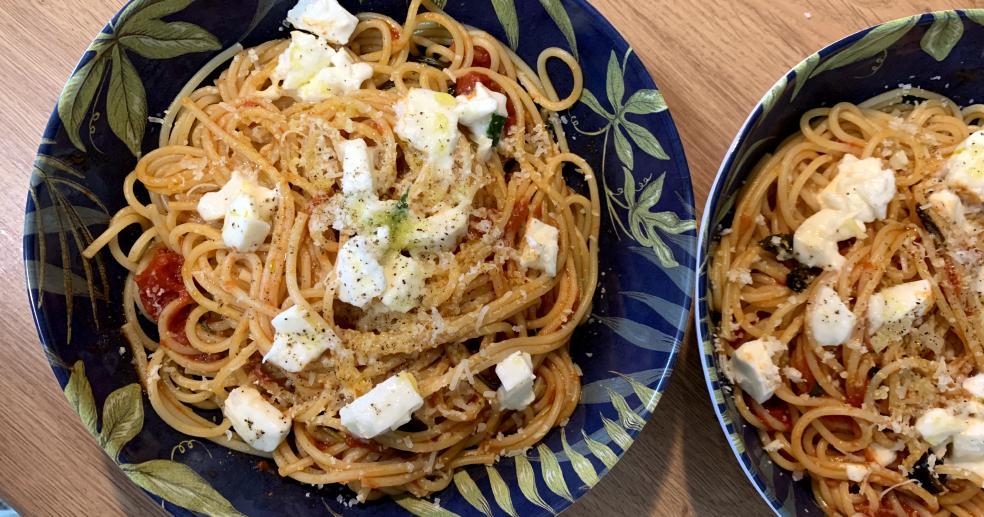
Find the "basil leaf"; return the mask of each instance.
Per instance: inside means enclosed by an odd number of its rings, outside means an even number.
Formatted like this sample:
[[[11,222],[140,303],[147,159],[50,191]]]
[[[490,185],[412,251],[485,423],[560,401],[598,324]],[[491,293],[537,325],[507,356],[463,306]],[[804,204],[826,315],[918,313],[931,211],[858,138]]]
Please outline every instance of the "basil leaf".
[[[492,146],[494,147],[498,145],[502,135],[507,119],[508,118],[497,113],[493,113],[487,132],[487,136],[492,140]]]

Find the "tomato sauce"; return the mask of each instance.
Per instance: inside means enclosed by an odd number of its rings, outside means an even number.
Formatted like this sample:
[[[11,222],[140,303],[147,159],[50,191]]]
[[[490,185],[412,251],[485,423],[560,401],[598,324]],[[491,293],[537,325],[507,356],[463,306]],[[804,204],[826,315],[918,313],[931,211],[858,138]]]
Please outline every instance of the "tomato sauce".
[[[489,52],[481,46],[473,46],[473,53],[472,66],[482,68],[491,68],[492,61]]]
[[[752,401],[748,404],[757,415],[762,419],[765,424],[775,431],[784,432],[790,430],[791,420],[791,415],[785,402],[776,398],[772,398],[760,406]],[[772,420],[767,420],[766,415],[781,423],[778,428]]]
[[[159,246],[153,252],[154,254],[146,268],[136,275],[135,279],[142,306],[145,310],[154,320],[158,320],[165,307],[177,300],[188,300],[189,296],[185,287],[181,274],[184,259],[181,255],[163,246]],[[175,313],[168,323],[168,330],[172,337],[179,342],[186,345],[190,344],[184,330],[185,324],[192,309],[190,304],[184,306]]]

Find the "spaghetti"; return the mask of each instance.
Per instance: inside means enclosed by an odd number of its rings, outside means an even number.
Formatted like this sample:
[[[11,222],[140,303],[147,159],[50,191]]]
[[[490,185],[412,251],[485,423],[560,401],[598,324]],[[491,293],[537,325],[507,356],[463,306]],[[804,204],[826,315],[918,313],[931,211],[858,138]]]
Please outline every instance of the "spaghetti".
[[[914,88],[890,91],[857,105],[846,103],[810,110],[801,117],[800,130],[759,162],[739,196],[732,227],[722,232],[710,269],[712,307],[721,317],[715,344],[723,369],[734,384],[734,401],[744,420],[755,427],[773,463],[797,476],[809,475],[818,505],[829,515],[983,515],[984,503],[981,451],[969,442],[980,428],[982,391],[976,385],[984,368],[984,308],[981,303],[980,196],[961,176],[981,170],[974,160],[984,105],[962,108],[938,94]],[[862,165],[873,174],[844,188]],[[883,179],[888,195],[878,204],[878,186]],[[820,246],[810,240],[819,233],[829,238]],[[845,219],[832,216],[852,207]],[[825,249],[833,254],[821,265]]]
[[[354,63],[370,65],[371,76],[356,89],[315,101],[301,101],[282,84],[277,65],[292,43],[280,40],[237,52],[213,85],[193,88],[170,109],[160,147],[144,156],[122,185],[127,204],[84,254],[89,258],[105,247],[129,273],[123,295],[127,337],[151,405],[163,420],[180,432],[275,460],[279,474],[309,484],[347,484],[361,500],[406,492],[421,496],[446,488],[455,469],[472,464],[492,464],[501,455],[522,453],[567,419],[580,399],[580,372],[567,351],[572,332],[588,316],[596,283],[600,207],[597,187],[586,161],[568,150],[557,112],[571,106],[580,96],[582,76],[574,57],[556,47],[542,52],[535,71],[488,33],[462,25],[427,0],[412,0],[404,24],[379,14],[361,13],[348,44],[336,50]],[[356,139],[367,143],[375,202],[394,208],[403,220],[430,221],[453,194],[458,207],[468,206],[466,230],[448,247],[390,251],[391,260],[415,261],[426,273],[421,294],[400,310],[387,310],[378,297],[361,307],[339,300],[341,256],[351,240],[364,238],[352,225],[337,227],[348,170],[339,149]],[[507,102],[501,141],[483,156],[478,138],[461,138],[453,145],[447,170],[399,136],[400,106],[413,90],[467,94],[480,88],[503,95]],[[410,375],[422,402],[407,424],[369,439],[355,437],[341,422],[339,411],[390,377]],[[270,206],[266,237],[241,251],[225,241],[233,212],[227,212],[225,226],[202,216],[202,200],[241,176],[270,196],[256,202]],[[290,424],[290,436],[266,454],[232,431],[231,418],[210,419],[235,389],[253,386]],[[337,338],[338,344],[293,373],[268,361],[280,333],[276,317],[298,307],[312,324]],[[528,353],[535,376],[532,402],[516,410],[505,409],[495,393],[501,382],[492,369],[517,352]],[[554,271],[528,263],[534,221],[558,241]],[[545,70],[552,58],[569,66],[575,89],[560,99]],[[588,195],[576,193],[562,175],[566,164],[579,170]],[[237,220],[262,227],[261,218]]]

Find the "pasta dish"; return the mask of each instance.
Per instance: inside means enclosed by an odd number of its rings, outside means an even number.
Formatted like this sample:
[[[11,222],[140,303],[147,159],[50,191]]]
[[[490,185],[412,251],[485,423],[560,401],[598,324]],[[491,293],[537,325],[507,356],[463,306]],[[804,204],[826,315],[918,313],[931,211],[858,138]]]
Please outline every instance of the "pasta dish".
[[[127,203],[83,255],[107,249],[128,272],[122,297],[126,320],[123,328],[149,400],[157,414],[177,431],[273,460],[279,474],[307,484],[346,484],[362,500],[408,492],[420,497],[447,487],[456,468],[523,453],[571,415],[580,397],[580,372],[567,351],[573,330],[588,317],[598,275],[599,193],[588,163],[569,151],[558,114],[579,100],[583,81],[576,59],[559,48],[543,51],[534,70],[488,33],[461,25],[428,0],[412,0],[404,23],[373,13],[350,14],[334,0],[302,0],[288,13],[289,37],[247,49],[237,46],[217,57],[188,83],[164,118],[159,148],[143,156],[122,187]],[[561,99],[545,71],[550,60],[565,64],[573,79],[573,90]]]
[[[939,94],[905,86],[856,105],[847,103],[810,110],[802,116],[798,131],[759,162],[739,196],[732,226],[721,231],[710,268],[712,308],[721,315],[715,345],[724,372],[734,389],[734,402],[746,423],[755,427],[771,460],[798,479],[808,475],[817,502],[828,515],[983,515],[984,511],[984,257],[979,241],[984,224],[984,105],[962,108]]]

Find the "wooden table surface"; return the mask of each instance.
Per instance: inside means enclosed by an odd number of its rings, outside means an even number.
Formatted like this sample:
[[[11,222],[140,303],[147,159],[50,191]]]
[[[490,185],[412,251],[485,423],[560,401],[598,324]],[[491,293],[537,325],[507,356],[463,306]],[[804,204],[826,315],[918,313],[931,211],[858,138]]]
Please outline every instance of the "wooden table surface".
[[[22,215],[32,160],[43,128],[66,78],[92,37],[122,4],[123,0],[0,0],[0,77],[3,81],[0,132],[6,139],[0,149],[0,228],[0,271],[0,461],[0,497],[26,515],[151,515],[162,512],[119,472],[82,427],[55,382],[38,343],[25,294],[21,255]],[[865,26],[913,13],[973,5],[969,2],[917,0],[690,0],[591,0],[628,39],[660,85],[683,138],[700,212],[717,167],[738,128],[763,92],[782,74],[810,52]],[[668,390],[640,438],[613,471],[566,514],[571,516],[620,515],[767,515],[768,510],[742,474],[715,419],[703,381],[693,338],[686,342]]]

